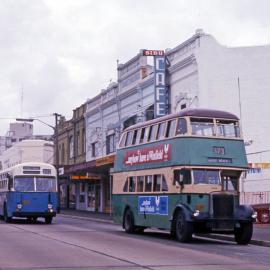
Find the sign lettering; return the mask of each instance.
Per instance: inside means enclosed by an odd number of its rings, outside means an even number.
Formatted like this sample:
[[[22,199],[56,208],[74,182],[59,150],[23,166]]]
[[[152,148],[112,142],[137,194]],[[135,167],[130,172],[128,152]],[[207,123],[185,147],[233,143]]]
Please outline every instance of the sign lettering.
[[[124,157],[124,165],[126,166],[130,166],[143,164],[156,162],[160,162],[167,161],[171,160],[171,145],[169,144],[164,144],[158,146],[140,149],[126,152],[125,156]]]

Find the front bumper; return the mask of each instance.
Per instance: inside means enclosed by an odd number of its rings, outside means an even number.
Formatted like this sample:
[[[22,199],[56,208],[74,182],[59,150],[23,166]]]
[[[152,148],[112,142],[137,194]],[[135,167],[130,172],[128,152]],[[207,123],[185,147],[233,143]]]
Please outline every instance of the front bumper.
[[[13,212],[12,215],[14,217],[45,217],[43,218],[48,217],[54,217],[56,216],[56,212],[55,211],[53,212],[31,212],[15,211],[17,212]]]

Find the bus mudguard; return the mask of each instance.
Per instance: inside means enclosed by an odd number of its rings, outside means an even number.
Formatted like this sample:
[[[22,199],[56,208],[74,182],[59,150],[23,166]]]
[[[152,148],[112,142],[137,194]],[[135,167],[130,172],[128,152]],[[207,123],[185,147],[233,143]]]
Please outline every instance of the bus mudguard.
[[[175,216],[175,215],[179,210],[184,212],[186,220],[187,221],[191,222],[192,220],[193,222],[193,212],[187,205],[183,204],[178,204],[175,208],[172,216],[172,220]]]
[[[253,221],[253,216],[254,212],[253,208],[249,205],[238,205],[235,209],[235,217],[237,220],[244,221]]]

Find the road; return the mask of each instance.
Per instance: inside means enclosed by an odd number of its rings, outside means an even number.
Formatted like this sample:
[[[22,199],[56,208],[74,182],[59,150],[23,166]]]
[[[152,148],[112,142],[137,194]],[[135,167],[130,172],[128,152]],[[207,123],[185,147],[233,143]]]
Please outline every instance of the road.
[[[154,231],[150,230],[141,235],[130,235],[125,233],[119,225],[68,218],[60,215],[54,220],[52,225],[47,225],[40,221],[36,224],[31,224],[23,220],[14,221],[9,225],[0,220],[0,270],[23,269],[31,269],[54,270],[71,269],[78,270],[95,269],[102,270],[106,269],[121,270],[127,269],[136,270],[146,269],[159,270],[172,270],[179,269],[192,270],[203,269],[207,270],[240,269],[246,270],[253,269],[270,269],[270,248],[252,245],[240,246],[230,242],[200,238],[195,238],[192,243],[184,244],[172,240],[167,232]]]

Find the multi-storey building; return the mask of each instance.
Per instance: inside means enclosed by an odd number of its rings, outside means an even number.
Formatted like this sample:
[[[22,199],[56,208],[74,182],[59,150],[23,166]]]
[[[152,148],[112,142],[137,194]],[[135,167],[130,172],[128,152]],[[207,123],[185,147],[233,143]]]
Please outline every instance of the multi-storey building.
[[[198,30],[193,36],[174,48],[165,50],[166,62],[166,89],[165,93],[167,102],[166,113],[172,113],[190,107],[202,107],[225,110],[235,113],[241,118],[243,132],[248,143],[247,152],[259,152],[258,154],[248,156],[251,162],[267,162],[270,157],[269,151],[262,151],[270,148],[270,142],[266,139],[268,135],[268,127],[265,123],[265,116],[270,111],[267,101],[270,79],[267,68],[270,61],[270,45],[262,46],[229,48],[219,44],[211,35],[205,34],[202,30]],[[115,149],[121,133],[125,127],[154,117],[154,112],[157,106],[156,85],[157,76],[156,67],[148,64],[148,58],[142,49],[135,57],[123,64],[118,64],[118,77],[116,83],[111,83],[107,89],[103,90],[96,96],[86,101],[85,113],[85,165],[80,164],[80,173],[76,172],[77,181],[76,196],[77,208],[95,211],[108,211],[110,204],[111,185],[110,178],[110,170],[113,166]],[[75,142],[69,141],[68,148]]]
[[[85,108],[85,104],[82,104],[81,106],[73,110],[73,114],[72,119],[67,121],[64,117],[61,117],[58,126],[58,150],[60,178],[59,180],[60,184],[61,194],[61,206],[63,207],[74,208],[75,206],[80,204],[80,198],[75,194],[79,192],[79,187],[76,183],[78,177],[85,174],[85,170],[84,168],[86,159],[85,158],[85,122],[84,118]]]

